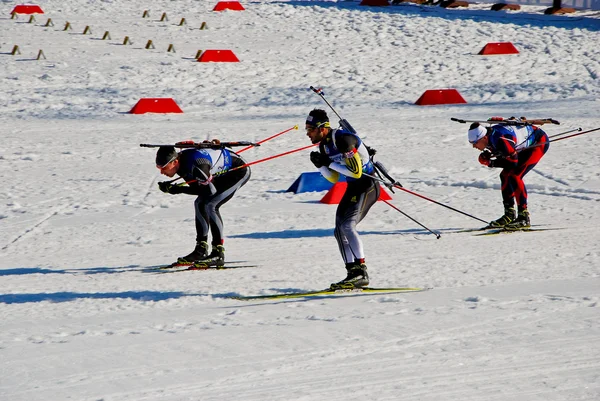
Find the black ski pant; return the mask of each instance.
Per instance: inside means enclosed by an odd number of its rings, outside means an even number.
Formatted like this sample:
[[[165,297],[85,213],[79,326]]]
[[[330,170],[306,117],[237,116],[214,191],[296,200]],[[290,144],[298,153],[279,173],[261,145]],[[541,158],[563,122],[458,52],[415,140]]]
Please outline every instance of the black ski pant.
[[[349,182],[347,189],[341,200],[336,212],[336,220],[334,234],[336,239],[343,259],[345,263],[353,263],[358,259],[364,259],[364,252],[362,242],[356,229],[356,225],[365,217],[370,209],[376,202],[380,195],[380,188],[379,183],[372,179],[367,177],[362,177],[361,179]]]

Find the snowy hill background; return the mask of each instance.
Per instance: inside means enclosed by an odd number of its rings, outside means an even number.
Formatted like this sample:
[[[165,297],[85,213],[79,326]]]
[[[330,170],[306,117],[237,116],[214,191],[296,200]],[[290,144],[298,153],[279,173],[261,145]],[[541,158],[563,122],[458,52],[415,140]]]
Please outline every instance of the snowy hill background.
[[[488,4],[473,5],[464,11],[407,4],[383,8],[360,7],[357,2],[301,1],[247,1],[243,12],[211,12],[216,1],[84,1],[37,2],[46,11],[30,24],[27,16],[9,19],[15,2],[0,2],[0,123],[2,127],[0,214],[0,400],[315,400],[322,399],[419,400],[597,400],[600,396],[600,252],[598,227],[600,192],[600,139],[597,132],[557,142],[527,178],[532,223],[554,230],[485,237],[452,231],[481,226],[478,221],[400,191],[391,203],[443,236],[439,240],[385,204],[377,204],[360,226],[373,286],[433,287],[422,293],[276,302],[240,302],[225,297],[323,288],[345,275],[333,236],[335,206],[318,203],[326,192],[294,194],[284,192],[302,172],[314,171],[306,151],[254,165],[252,179],[224,209],[227,258],[260,265],[249,269],[168,274],[148,272],[148,266],[168,263],[194,246],[193,198],[160,193],[153,150],[140,148],[139,143],[169,143],[185,139],[260,140],[298,124],[300,128],[243,154],[249,162],[310,144],[301,127],[310,109],[327,107],[308,87],[323,87],[328,100],[378,152],[377,156],[408,189],[488,221],[502,214],[498,172],[482,167],[466,138],[466,125],[449,121],[451,117],[482,119],[497,115],[558,119],[562,125],[546,127],[550,136],[571,129],[600,127],[600,20],[596,12],[582,11],[566,16],[544,16],[543,7],[523,6],[520,12],[490,12]],[[173,97],[185,113],[132,115],[126,112],[142,97]],[[413,104],[426,89],[456,88],[468,102],[464,105],[420,107]],[[234,64],[194,62],[198,50],[231,49],[242,61]],[[519,55],[486,57],[476,55],[486,43],[510,41],[521,51]],[[22,54],[9,55],[15,44]],[[40,48],[47,58],[35,60]],[[143,48],[152,39],[156,49]],[[121,45],[127,35],[134,44]],[[107,30],[112,40],[100,40]],[[55,26],[43,27],[50,17]],[[166,11],[169,21],[158,21]],[[62,31],[67,21],[74,29]],[[81,34],[88,25],[93,34]]]

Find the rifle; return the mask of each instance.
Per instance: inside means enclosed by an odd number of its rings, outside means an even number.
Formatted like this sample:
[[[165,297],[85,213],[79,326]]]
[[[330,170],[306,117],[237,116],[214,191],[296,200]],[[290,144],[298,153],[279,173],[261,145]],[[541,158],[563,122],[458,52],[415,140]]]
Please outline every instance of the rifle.
[[[551,124],[560,125],[560,122],[551,118],[539,119],[528,120],[523,117],[519,120],[513,119],[504,119],[501,117],[493,117],[487,120],[466,120],[452,117],[451,121],[462,123],[471,123],[509,125],[514,126],[518,126],[525,125],[523,126],[538,125]]]
[[[219,149],[235,147],[248,146],[260,146],[260,144],[247,141],[242,141],[222,142],[218,141],[204,142],[198,143],[191,141],[181,141],[174,144],[140,144],[140,147],[155,148],[155,147],[172,146],[178,148],[214,149]]]

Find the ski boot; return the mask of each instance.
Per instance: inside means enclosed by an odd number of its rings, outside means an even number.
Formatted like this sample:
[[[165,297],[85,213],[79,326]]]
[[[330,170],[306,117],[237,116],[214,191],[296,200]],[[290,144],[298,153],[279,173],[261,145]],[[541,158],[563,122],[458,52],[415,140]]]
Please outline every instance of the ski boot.
[[[192,268],[200,269],[213,268],[219,268],[224,266],[224,253],[225,249],[224,249],[223,245],[213,245],[211,253],[207,256],[194,262]]]
[[[178,257],[177,261],[169,265],[161,267],[161,269],[169,269],[188,266],[192,265],[196,260],[200,259],[205,258],[208,252],[208,245],[206,241],[201,241],[196,243],[195,249],[189,254],[185,256]]]
[[[189,255],[177,257],[177,261],[171,266],[176,267],[182,265],[190,265],[196,261],[205,258],[208,253],[208,244],[204,241],[196,242],[196,246],[193,251]]]
[[[505,207],[505,211],[504,215],[500,217],[500,218],[489,223],[489,225],[485,228],[503,228],[514,221],[516,217],[516,215],[514,207]]]
[[[511,230],[518,230],[530,228],[531,227],[529,211],[526,209],[519,211],[517,218],[512,222],[506,225],[504,229]]]
[[[337,283],[332,283],[330,286],[330,290],[351,289],[366,287],[369,283],[369,279],[367,271],[367,267],[363,260],[358,260],[353,263],[347,263],[346,266],[347,273],[347,277],[341,281]]]

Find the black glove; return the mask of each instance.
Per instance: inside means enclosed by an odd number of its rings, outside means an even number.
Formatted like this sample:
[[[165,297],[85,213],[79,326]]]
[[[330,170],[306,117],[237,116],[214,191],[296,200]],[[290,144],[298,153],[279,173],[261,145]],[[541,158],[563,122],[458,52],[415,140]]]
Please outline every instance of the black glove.
[[[179,194],[184,192],[184,188],[178,185],[171,184],[169,181],[158,182],[158,186],[161,191],[165,193],[174,194]]]
[[[316,151],[314,151],[310,153],[310,158],[311,162],[315,165],[315,167],[319,168],[323,166],[329,166],[331,162],[331,161],[327,155],[321,154],[323,153]]]

